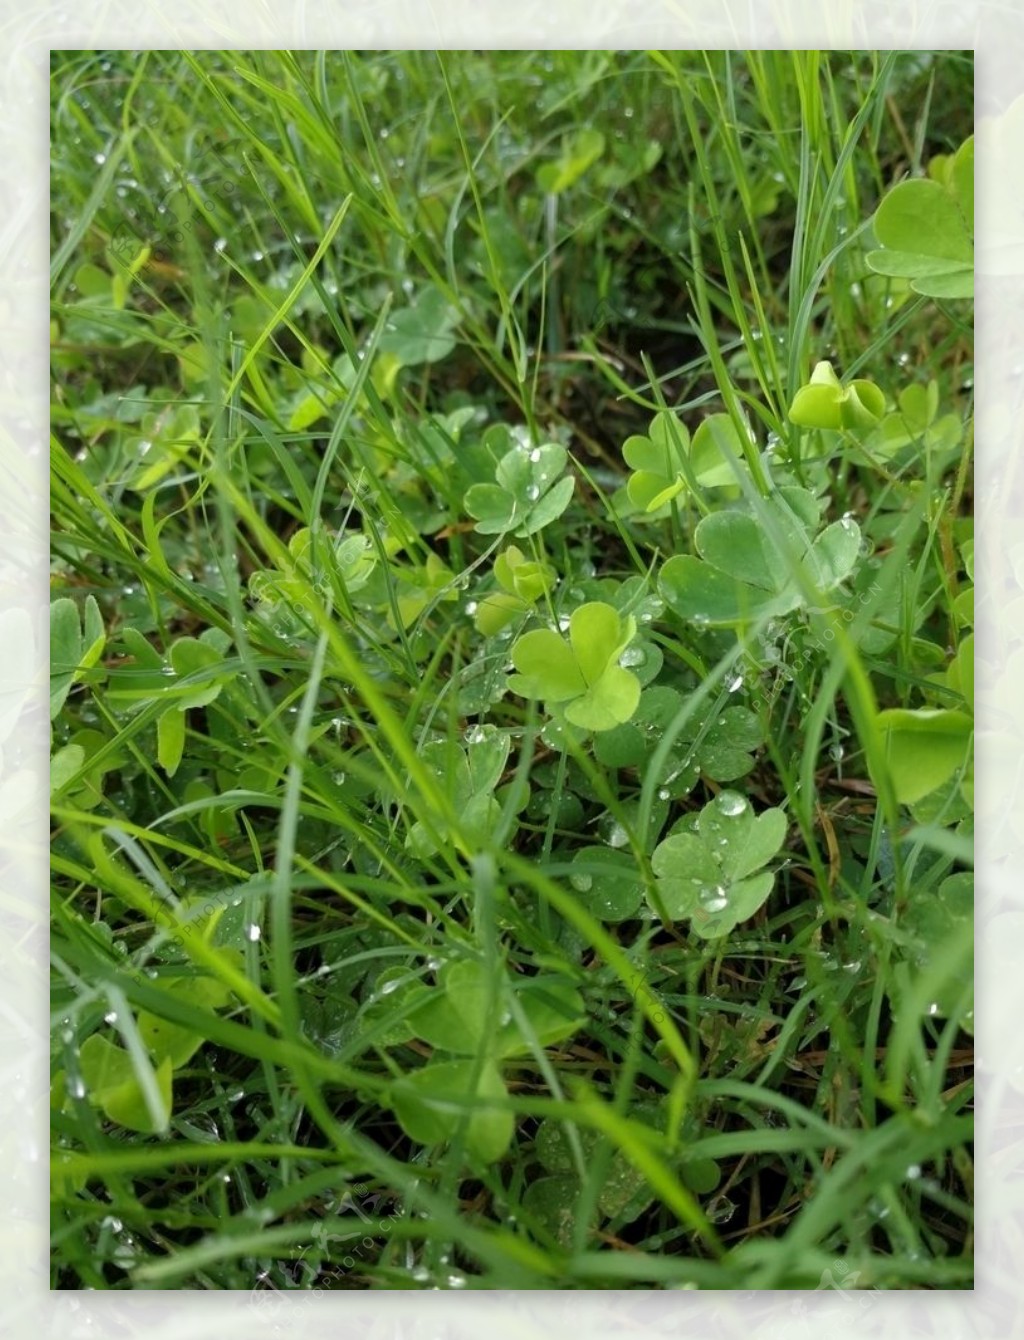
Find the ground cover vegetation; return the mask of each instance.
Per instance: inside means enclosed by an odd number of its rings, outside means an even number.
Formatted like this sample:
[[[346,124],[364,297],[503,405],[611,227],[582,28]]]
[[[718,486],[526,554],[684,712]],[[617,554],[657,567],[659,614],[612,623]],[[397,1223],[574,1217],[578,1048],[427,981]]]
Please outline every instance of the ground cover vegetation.
[[[53,1287],[252,1289],[254,1306],[296,1289],[816,1289],[843,1277],[866,1289],[971,1287],[973,63],[964,53],[587,52],[69,52],[53,54],[52,326]]]

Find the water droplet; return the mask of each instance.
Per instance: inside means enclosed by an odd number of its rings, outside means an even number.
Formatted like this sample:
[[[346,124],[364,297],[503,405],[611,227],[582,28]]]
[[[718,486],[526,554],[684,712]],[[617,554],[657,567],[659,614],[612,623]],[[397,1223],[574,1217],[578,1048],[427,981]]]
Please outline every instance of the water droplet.
[[[645,664],[647,657],[646,651],[642,647],[634,646],[626,649],[619,658],[619,665],[626,668],[641,666]]]
[[[93,160],[97,165],[103,165],[106,161],[106,153],[99,152],[94,155]]]
[[[659,799],[666,801],[670,799],[671,793],[667,787],[663,787],[659,789],[658,795]]]
[[[540,448],[534,448],[529,454],[529,460],[533,463],[539,463],[541,456]]]
[[[733,693],[738,691],[742,688],[744,683],[743,676],[738,674],[730,680],[727,686],[728,693]]]
[[[108,1024],[112,1025],[116,1023],[118,1018],[117,1011],[111,1010],[104,1015],[104,1021]]]
[[[249,940],[253,942],[259,941],[261,937],[261,929],[259,925],[255,923],[250,923],[246,928],[246,933]]]
[[[478,611],[478,601],[472,600],[466,603],[465,609],[466,615],[473,616]]]
[[[620,823],[616,822],[611,825],[606,838],[607,844],[615,848],[625,846],[629,840],[627,831]]]
[[[532,502],[537,501],[540,495],[540,490],[538,485],[531,485],[527,490],[527,499]]]
[[[907,1180],[916,1180],[920,1178],[922,1171],[920,1165],[912,1164],[906,1170],[905,1176]]]
[[[589,874],[581,873],[577,873],[570,876],[570,882],[577,891],[585,893],[591,890],[593,882],[592,878]]]
[[[214,249],[216,253],[221,254],[226,249],[227,243],[227,239],[223,237],[219,237],[214,244]]]
[[[739,816],[747,807],[747,802],[744,796],[734,791],[721,791],[716,800],[716,806],[721,813],[730,817]]]
[[[74,1075],[69,1078],[67,1088],[72,1097],[80,1100],[85,1098],[86,1094],[86,1089],[84,1081],[79,1075]]]
[[[707,913],[714,913],[724,910],[728,904],[728,898],[725,888],[721,885],[704,885],[698,897],[699,904]]]
[[[483,742],[486,738],[486,733],[482,727],[478,725],[467,732],[466,737],[467,744],[477,744]]]

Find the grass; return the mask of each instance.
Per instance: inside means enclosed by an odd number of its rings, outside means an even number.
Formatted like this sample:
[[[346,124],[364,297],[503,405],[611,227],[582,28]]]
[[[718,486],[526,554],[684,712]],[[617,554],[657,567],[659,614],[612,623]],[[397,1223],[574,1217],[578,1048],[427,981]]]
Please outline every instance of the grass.
[[[972,1282],[970,791],[959,731],[968,704],[972,321],[969,304],[925,295],[868,268],[874,209],[895,181],[954,151],[972,131],[970,55],[953,53],[144,53],[63,52],[53,55],[53,1287],[61,1289],[819,1289],[842,1270],[866,1289],[966,1289]],[[761,900],[724,935],[679,893],[680,870],[699,871],[714,812],[742,805],[782,835],[721,897]],[[789,419],[795,396],[821,361],[879,387],[887,417],[833,431]],[[610,615],[593,615],[580,690],[528,689],[563,653],[551,647],[528,672],[524,637],[563,634],[581,606],[612,606],[626,645],[599,651]],[[716,619],[705,536],[750,521],[762,546],[736,618]],[[679,463],[671,499],[646,512],[623,452],[661,414]],[[807,567],[787,499],[816,511],[808,535],[848,521],[857,540],[842,572]],[[481,520],[506,504],[496,463],[510,452],[524,476],[515,518],[539,509],[529,534]],[[600,678],[610,725],[581,724],[571,701]],[[935,382],[933,419],[918,423],[900,394]],[[562,449],[551,478],[529,473],[542,443]],[[710,416],[718,446],[702,458],[697,428]],[[742,563],[738,528],[721,560]],[[763,602],[765,564],[781,598]]]

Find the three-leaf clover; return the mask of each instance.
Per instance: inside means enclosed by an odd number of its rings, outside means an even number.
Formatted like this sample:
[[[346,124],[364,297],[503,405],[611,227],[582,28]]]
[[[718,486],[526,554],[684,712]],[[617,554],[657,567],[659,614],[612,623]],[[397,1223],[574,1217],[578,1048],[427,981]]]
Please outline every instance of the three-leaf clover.
[[[828,361],[819,361],[815,367],[808,384],[798,390],[789,411],[789,420],[801,427],[829,430],[870,430],[876,427],[885,412],[885,399],[881,390],[868,379],[855,379],[844,386]]]
[[[705,939],[723,937],[740,922],[751,918],[767,899],[774,883],[774,873],[760,870],[780,851],[788,826],[782,809],[769,809],[756,817],[748,799],[738,792],[724,789],[695,816],[688,816],[655,849],[651,860],[661,900],[673,920],[689,919],[695,932]]]
[[[449,742],[433,742],[423,746],[421,757],[425,765],[441,782],[460,820],[463,833],[477,846],[485,845],[501,814],[501,808],[493,794],[502,776],[510,749],[510,734],[489,724],[472,727],[466,736],[466,749]],[[422,822],[418,821],[410,829],[406,845],[421,856],[431,856],[438,850],[435,840]]]
[[[574,487],[574,478],[562,475],[569,456],[559,443],[546,443],[532,448],[520,444],[504,455],[496,466],[495,483],[477,483],[466,492],[465,508],[476,520],[475,530],[484,534],[500,534],[512,530],[520,537],[532,535],[558,518],[568,506]]]
[[[719,713],[706,706],[688,717],[676,737],[676,742],[662,766],[657,784],[671,796],[683,796],[691,791],[702,773],[718,782],[735,781],[754,767],[752,752],[764,742],[763,728],[756,714],[743,706],[729,706]],[[669,686],[657,685],[643,691],[636,713],[630,721],[604,734],[595,743],[595,754],[600,761],[611,767],[636,767],[647,773],[649,762],[667,730],[679,715],[683,705],[683,695]]]
[[[542,699],[551,704],[564,705],[565,718],[572,724],[586,730],[604,731],[630,719],[639,702],[641,686],[636,676],[617,663],[637,631],[634,617],[623,618],[613,607],[602,602],[588,602],[575,610],[570,619],[568,644],[556,631],[545,629],[528,632],[513,645],[511,657],[518,674],[509,676],[509,688],[523,696]]]
[[[480,962],[460,961],[443,968],[437,988],[419,987],[408,993],[406,1023],[410,1033],[436,1049],[471,1059],[435,1062],[395,1082],[391,1101],[400,1124],[411,1138],[429,1145],[452,1138],[464,1117],[457,1103],[482,1102],[468,1117],[465,1136],[467,1154],[480,1162],[493,1162],[504,1154],[515,1130],[512,1112],[486,1108],[486,1100],[508,1098],[499,1063],[508,1058],[528,1053],[534,1045],[547,1046],[571,1036],[584,1021],[585,1013],[580,995],[566,978],[543,974],[517,982],[515,989],[503,971],[495,978]]]
[[[905,388],[898,397],[898,409],[884,417],[875,434],[864,444],[875,457],[889,457],[913,442],[924,442],[931,451],[950,450],[958,445],[963,431],[961,422],[956,414],[950,413],[938,418],[939,394],[938,383],[933,379],[925,386],[914,384]]]
[[[661,508],[686,487],[688,475],[699,484],[709,488],[734,485],[737,479],[734,463],[742,460],[742,450],[732,421],[727,414],[711,415],[704,419],[691,440],[687,428],[669,411],[661,411],[653,417],[647,436],[635,435],[628,438],[623,447],[623,458],[634,472],[627,483],[627,493],[633,505],[649,513]]]
[[[493,571],[496,582],[501,589],[486,596],[479,602],[474,615],[474,622],[478,630],[486,637],[494,636],[516,618],[528,612],[539,598],[553,586],[556,576],[555,571],[549,564],[528,559],[517,546],[510,546],[495,558]]]
[[[849,516],[832,524],[813,539],[819,505],[804,489],[786,488],[766,500],[778,538],[771,534],[758,516],[734,510],[714,512],[697,525],[693,538],[701,558],[683,554],[666,562],[660,577],[661,590],[669,606],[679,615],[701,626],[731,626],[760,617],[787,613],[807,603],[806,585],[823,595],[842,583],[854,569],[860,551],[861,531]]]
[[[939,298],[973,298],[974,288],[974,136],[967,139],[952,158],[940,155],[929,164],[929,178],[908,180],[895,185],[881,201],[872,223],[880,248],[867,253],[866,262],[876,273],[909,280],[911,288],[924,295]]]

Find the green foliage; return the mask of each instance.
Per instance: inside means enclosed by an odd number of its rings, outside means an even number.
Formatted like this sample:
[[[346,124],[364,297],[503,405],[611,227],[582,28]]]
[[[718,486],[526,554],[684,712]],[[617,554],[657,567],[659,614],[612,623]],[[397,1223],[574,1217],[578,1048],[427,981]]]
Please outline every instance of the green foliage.
[[[899,802],[911,805],[938,788],[959,770],[968,769],[972,755],[973,721],[965,712],[948,709],[889,709],[878,714],[877,724],[885,742],[885,758]]]
[[[724,936],[740,923],[752,917],[769,897],[774,881],[773,873],[760,870],[777,854],[785,838],[787,823],[783,811],[774,807],[756,816],[748,800],[737,791],[723,790],[695,816],[682,820],[656,848],[651,859],[659,894],[672,920],[688,919],[699,936],[709,939]]]
[[[687,486],[688,477],[702,487],[719,487],[735,485],[742,451],[732,420],[725,414],[710,415],[702,420],[691,442],[689,432],[676,416],[664,411],[653,417],[647,436],[633,435],[623,445],[623,458],[633,471],[627,485],[630,501],[638,508],[649,513],[657,511],[679,494]]]
[[[970,134],[971,60],[963,53],[679,51],[56,52],[53,59],[52,566],[53,1288],[356,1289],[815,1289],[840,1259],[871,1289],[966,1289],[971,1281],[970,890],[973,713],[972,340],[963,307],[923,297],[966,288],[967,149],[941,157]],[[7,802],[27,796],[9,734],[30,677],[20,656],[0,690]],[[864,226],[910,146],[930,160],[928,181],[901,182]],[[27,615],[4,623],[17,647],[40,636]]]
[[[493,570],[495,580],[501,589],[486,596],[480,601],[474,615],[475,626],[484,636],[492,637],[518,618],[530,612],[538,600],[552,589],[557,578],[555,570],[550,564],[529,560],[519,548],[510,545],[496,557]]]
[[[512,649],[512,661],[518,673],[509,677],[509,687],[521,696],[544,699],[546,703],[562,706],[568,722],[585,730],[604,731],[630,719],[639,703],[641,687],[638,678],[618,662],[636,634],[636,623],[632,616],[623,619],[613,607],[597,600],[578,607],[570,617],[568,644],[558,633],[547,629],[532,630],[518,639]]]
[[[466,494],[465,508],[476,520],[476,530],[483,534],[503,534],[511,530],[520,538],[533,535],[559,518],[568,506],[573,493],[575,480],[563,474],[568,457],[564,448],[556,443],[547,443],[531,448],[520,442],[501,458],[495,472],[496,484],[474,484]],[[507,439],[507,430],[500,430]]]
[[[764,507],[771,524],[770,531],[758,515],[732,510],[714,512],[700,521],[693,535],[700,559],[684,554],[670,559],[661,570],[660,587],[667,602],[680,616],[701,626],[724,626],[747,623],[761,617],[784,615],[812,602],[811,592],[826,596],[850,576],[857,561],[861,542],[861,530],[852,518],[837,520],[817,534],[818,504],[805,490],[785,489],[764,502]]]
[[[908,280],[914,291],[934,298],[971,299],[974,293],[974,135],[967,138],[952,157],[942,155],[930,161],[928,178],[907,180],[893,187],[882,200],[872,221],[879,248],[866,254],[867,263],[876,273]]]
[[[815,367],[808,385],[799,389],[789,409],[790,421],[802,427],[834,430],[843,429],[862,432],[873,428],[881,419],[885,411],[884,395],[874,383],[865,379],[855,379],[844,387],[828,361],[820,361]]]
[[[60,598],[50,603],[50,720],[59,714],[73,685],[90,669],[98,663],[106,643],[106,635],[98,605],[94,597],[87,595],[84,605],[84,614],[80,616],[77,604],[69,598]]]

